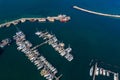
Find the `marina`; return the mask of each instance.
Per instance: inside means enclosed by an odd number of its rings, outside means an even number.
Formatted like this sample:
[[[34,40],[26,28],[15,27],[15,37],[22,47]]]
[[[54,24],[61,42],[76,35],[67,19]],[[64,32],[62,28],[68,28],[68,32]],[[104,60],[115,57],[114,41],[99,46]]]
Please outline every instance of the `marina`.
[[[34,65],[36,65],[37,68],[40,72],[41,76],[45,77],[47,80],[54,80],[52,79],[57,78],[56,75],[58,72],[56,68],[51,65],[53,64],[51,64],[47,61],[45,57],[40,54],[37,49],[32,49],[32,43],[27,40],[26,39],[26,35],[21,31],[18,32],[17,31],[15,36],[13,36],[13,37],[16,42],[17,47],[18,51],[19,51],[23,52]]]
[[[37,31],[35,34],[38,36],[40,37],[38,38],[43,38],[44,41],[45,39],[45,43],[46,42],[54,48],[55,50],[56,51],[63,57],[69,61],[72,61],[73,59],[73,55],[71,53],[72,49],[69,45],[68,48],[65,49],[65,44],[64,43],[59,41],[56,37],[55,35],[51,34],[48,32]]]
[[[53,66],[53,65],[49,63],[43,55],[39,53],[40,52],[36,49],[39,47],[49,42],[51,40],[48,40],[44,42],[33,47],[32,43],[30,41],[26,40],[26,35],[21,31],[17,28],[18,32],[15,32],[17,33],[13,36],[13,40],[15,40],[17,46],[17,50],[24,53],[27,58],[28,56],[28,59],[38,68],[36,69],[40,71],[40,75],[44,77],[44,78],[48,80],[52,80],[54,79],[59,80],[62,76],[61,74],[58,78],[56,75],[58,72],[58,70],[54,67]],[[0,27],[10,27],[12,25],[17,25],[17,24],[26,22],[27,21],[34,22],[38,21],[36,22],[47,22],[45,21],[54,22],[56,20],[60,21],[61,22],[66,22],[70,20],[70,17],[65,15],[58,15],[57,17],[53,17],[41,18],[22,18],[12,21],[1,24],[0,23]],[[11,43],[12,41],[12,40],[8,38],[3,40],[0,43],[0,47],[3,48]],[[69,54],[66,54],[65,58],[66,56],[66,60],[67,58],[70,62],[72,60],[72,56]],[[69,57],[71,56],[71,58]]]
[[[113,80],[119,80],[119,73],[118,72],[114,72],[110,70],[100,67],[99,67],[97,62],[96,61],[95,65],[91,66],[90,71],[90,76],[94,79],[92,80],[96,80],[96,77],[101,75],[102,76],[107,77],[111,77],[112,74]]]
[[[34,22],[36,21],[41,22],[47,22],[45,21],[54,22],[56,20],[62,22],[66,22],[70,20],[71,19],[70,16],[65,15],[61,15],[60,13],[60,15],[52,17],[42,18],[22,18],[8,22],[1,24],[0,23],[0,28],[3,27],[10,27],[10,25],[16,25],[20,23],[23,23],[27,21]]]
[[[49,78],[47,74],[52,70],[50,70],[41,66],[44,65],[38,57],[42,56],[55,68],[56,68],[58,72],[55,76],[53,80],[93,80],[93,76],[95,77],[94,80],[116,80],[119,75],[120,77],[120,53],[120,19],[116,17],[107,16],[99,15],[82,11],[80,11],[84,9],[95,12],[108,14],[119,15],[120,13],[119,6],[120,8],[120,0],[113,1],[113,0],[86,0],[63,0],[65,1],[57,0],[52,1],[48,0],[34,0],[36,1],[30,0],[0,0],[0,24],[8,23],[23,18],[23,20],[17,21],[13,25],[13,23],[1,26],[0,31],[0,42],[5,39],[10,38],[16,33],[16,27],[20,28],[20,29],[26,36],[24,44],[32,43],[27,45],[30,49],[33,54],[24,54],[25,49],[20,49],[25,46],[18,47],[14,41],[10,46],[6,45],[2,48],[3,52],[1,50],[0,57],[0,80],[45,80]],[[69,47],[73,49],[70,53],[74,58],[70,63],[64,56],[63,56],[58,52],[59,48],[58,49],[55,45],[49,45],[48,41],[50,42],[48,38],[46,39],[35,35],[36,29],[37,29],[43,32],[47,32],[55,36],[58,40],[57,45],[60,43],[64,43],[64,50]],[[50,17],[58,17],[57,14],[65,14],[71,17],[70,21],[66,22],[65,23],[66,19],[59,20]],[[95,72],[95,65],[94,60],[98,59],[97,60],[97,68]],[[81,10],[73,8],[74,5],[82,9]],[[109,71],[116,73],[117,74],[110,73]],[[39,20],[34,19],[36,18],[40,18]],[[25,20],[24,18],[30,18]],[[52,47],[52,46],[56,47],[56,49]]]

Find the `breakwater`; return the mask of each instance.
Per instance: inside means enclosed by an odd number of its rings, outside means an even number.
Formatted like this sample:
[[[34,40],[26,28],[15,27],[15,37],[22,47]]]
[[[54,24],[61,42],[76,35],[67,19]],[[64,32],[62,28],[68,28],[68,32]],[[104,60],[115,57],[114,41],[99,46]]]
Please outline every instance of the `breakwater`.
[[[0,24],[0,28],[5,27],[10,27],[10,25],[16,25],[20,23],[23,23],[27,21],[34,22],[36,21],[41,22],[47,22],[45,21],[54,22],[56,20],[60,21],[61,22],[66,22],[70,20],[71,18],[70,17],[66,15],[63,15],[59,14],[61,15],[51,17],[49,16],[45,18],[22,18],[8,22]]]
[[[78,10],[82,11],[93,14],[103,16],[109,17],[120,18],[120,15],[108,14],[97,12],[85,9],[77,6],[73,6],[73,8]]]

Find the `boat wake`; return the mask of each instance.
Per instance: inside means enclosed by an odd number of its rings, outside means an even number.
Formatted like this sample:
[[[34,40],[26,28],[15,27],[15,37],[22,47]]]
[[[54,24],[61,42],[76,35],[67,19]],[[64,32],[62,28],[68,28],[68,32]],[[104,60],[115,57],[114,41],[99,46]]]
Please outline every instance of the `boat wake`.
[[[120,15],[108,14],[97,12],[89,10],[82,8],[81,8],[77,6],[73,6],[74,9],[75,7],[75,9],[83,11],[89,13],[98,15],[103,16],[112,17],[116,18],[120,18]]]

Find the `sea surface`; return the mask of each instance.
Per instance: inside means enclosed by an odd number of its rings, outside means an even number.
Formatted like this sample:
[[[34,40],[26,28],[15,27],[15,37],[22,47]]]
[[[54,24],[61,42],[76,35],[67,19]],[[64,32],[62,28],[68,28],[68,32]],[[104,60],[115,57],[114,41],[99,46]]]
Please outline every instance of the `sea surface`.
[[[17,27],[21,30],[26,34],[27,38],[34,46],[41,43],[42,42],[36,35],[35,37],[36,28],[40,30],[47,30],[55,34],[59,40],[65,43],[67,47],[70,43],[70,45],[73,49],[72,53],[75,59],[71,62],[69,62],[58,54],[51,46],[45,45],[44,45],[39,48],[38,47],[39,52],[45,56],[50,63],[57,68],[59,72],[58,75],[63,74],[63,77],[59,80],[92,80],[89,75],[89,71],[90,67],[89,64],[93,58],[94,59],[95,59],[106,64],[106,65],[101,64],[104,68],[109,68],[114,71],[119,72],[120,72],[120,69],[113,67],[109,67],[107,64],[120,66],[120,19],[118,18],[105,17],[92,14],[76,10],[72,8],[73,4],[89,10],[113,14],[120,14],[120,0],[66,0],[0,0],[0,23],[6,22],[9,21],[23,17],[40,17],[55,16],[59,14],[65,14],[71,16],[71,21],[70,21],[66,23],[61,23],[57,21],[53,23],[48,22],[44,23],[40,23],[36,22],[32,23],[28,22],[16,25],[16,26],[11,25],[9,28],[1,28],[0,31],[0,40],[7,38],[12,38],[12,37],[15,33],[17,31],[15,27]],[[46,80],[42,77],[41,77],[39,72],[35,66],[30,62],[24,54],[18,51],[17,51],[15,43],[12,44],[12,45],[5,47],[3,51],[0,50],[1,51],[0,56],[0,80]],[[98,80],[110,80],[109,78],[105,79],[100,77]]]

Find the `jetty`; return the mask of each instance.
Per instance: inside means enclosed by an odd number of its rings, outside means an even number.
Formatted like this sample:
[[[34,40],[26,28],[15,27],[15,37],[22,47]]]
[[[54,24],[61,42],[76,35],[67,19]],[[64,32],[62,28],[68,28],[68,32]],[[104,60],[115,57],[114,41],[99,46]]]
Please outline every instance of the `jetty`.
[[[85,9],[77,6],[73,6],[73,8],[78,10],[82,11],[93,14],[103,16],[109,17],[120,18],[120,15],[108,14],[98,12]]]
[[[47,43],[49,41],[46,41],[42,43],[38,45],[37,45],[30,50],[34,50],[43,45]]]
[[[112,70],[108,70],[104,68],[98,66],[98,63],[94,63],[96,64],[90,68],[90,76],[94,77],[93,78],[93,80],[95,80],[97,76],[102,75],[100,76],[111,77],[112,74],[113,76],[113,80],[119,80],[119,73],[111,71]],[[92,74],[92,75],[91,76],[91,74]]]
[[[26,39],[26,35],[21,31],[20,31],[16,32],[16,33],[13,37],[13,38],[16,42],[17,47],[18,51],[20,51],[24,53],[33,64],[34,62],[34,64],[40,72],[41,76],[42,76],[48,80],[51,80],[56,79],[56,75],[58,72],[58,70],[51,64],[47,61],[45,57],[41,55],[37,49],[35,48],[37,48],[36,46],[33,50],[31,47],[32,47],[32,43],[27,40]],[[58,77],[58,80],[60,77],[62,76]]]
[[[40,31],[38,31],[34,33],[38,36],[38,37],[43,39],[44,41],[45,39],[46,44],[47,42],[49,46],[50,44],[54,49],[56,51],[63,57],[69,61],[72,61],[74,58],[72,54],[71,55],[72,49],[69,45],[68,48],[65,48],[65,44],[62,42],[60,42],[54,34],[50,34],[49,32],[45,31],[46,32]]]
[[[22,18],[15,20],[7,22],[0,24],[0,28],[5,27],[10,27],[10,25],[16,25],[20,23],[23,23],[27,21],[34,22],[36,21],[41,22],[48,22],[46,21],[52,22],[57,21],[55,20],[62,22],[66,22],[70,20],[71,19],[70,16],[65,15],[63,14],[64,15],[61,14],[57,16],[53,16],[51,17],[49,16],[45,18]]]

